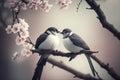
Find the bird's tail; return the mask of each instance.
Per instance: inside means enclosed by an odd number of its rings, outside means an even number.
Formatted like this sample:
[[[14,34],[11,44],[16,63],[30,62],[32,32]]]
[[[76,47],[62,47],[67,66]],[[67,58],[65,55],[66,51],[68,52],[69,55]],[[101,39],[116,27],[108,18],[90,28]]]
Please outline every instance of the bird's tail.
[[[42,55],[37,64],[37,66],[34,73],[32,80],[40,80],[41,78],[43,68],[46,63],[47,60],[49,56],[48,54],[43,54],[45,55]]]
[[[95,76],[95,69],[93,65],[91,60],[90,55],[86,55],[85,53],[85,55],[88,61],[90,67],[93,75]]]

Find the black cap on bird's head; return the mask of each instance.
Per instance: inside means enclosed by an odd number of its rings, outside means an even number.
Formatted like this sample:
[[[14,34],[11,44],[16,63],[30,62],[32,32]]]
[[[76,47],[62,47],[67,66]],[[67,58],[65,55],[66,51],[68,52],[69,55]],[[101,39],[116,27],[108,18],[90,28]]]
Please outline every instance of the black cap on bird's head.
[[[69,28],[65,28],[61,33],[63,36],[63,38],[66,38],[70,36],[72,32]]]
[[[65,28],[61,33],[62,34],[71,33],[72,32],[69,28]]]
[[[60,31],[58,31],[58,29],[54,27],[49,27],[45,32],[45,33],[50,34],[56,35],[54,34],[56,33],[60,33]]]

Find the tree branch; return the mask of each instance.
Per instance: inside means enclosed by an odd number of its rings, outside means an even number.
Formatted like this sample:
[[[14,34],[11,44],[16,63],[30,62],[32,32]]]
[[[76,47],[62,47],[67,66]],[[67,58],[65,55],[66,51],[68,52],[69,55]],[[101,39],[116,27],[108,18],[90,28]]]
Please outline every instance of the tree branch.
[[[52,64],[67,71],[73,74],[74,75],[76,75],[74,76],[85,80],[103,80],[99,77],[97,78],[93,77],[89,74],[84,74],[80,72],[79,72],[76,70],[66,65],[62,62],[60,60],[60,62],[55,60],[51,58],[47,58],[49,59],[47,61]],[[30,50],[34,53],[39,53],[39,55],[43,55],[44,53],[49,54],[51,54],[55,56],[69,57],[70,57],[79,55],[83,53],[84,51],[87,55],[88,54],[98,53],[98,51],[89,51],[91,50],[82,51],[78,53],[74,54],[75,53],[64,53],[60,51],[48,50],[40,50],[34,49],[36,50]]]
[[[96,56],[92,55],[91,54],[91,58],[97,62],[101,67],[107,71],[109,75],[113,77],[114,79],[119,80],[120,80],[120,76],[118,75],[117,74],[112,67],[109,66],[109,64],[106,64],[98,59]]]
[[[100,79],[96,79],[98,78],[92,77],[92,76],[88,74],[84,74],[80,72],[79,72],[76,70],[68,66],[61,62],[55,60],[51,58],[47,58],[49,59],[47,61],[52,64],[56,66],[69,72],[73,74],[73,76],[74,74],[76,78],[77,77],[81,79],[88,80],[102,80]]]
[[[70,57],[79,55],[85,53],[85,54],[89,54],[90,55],[94,53],[98,53],[98,51],[94,51],[86,50],[81,51],[78,53],[65,53],[60,51],[48,50],[40,50],[36,49],[34,50],[30,50],[34,53],[39,53],[39,55],[43,55],[44,53],[49,54],[53,54],[51,55],[57,56],[68,57],[69,58]]]
[[[107,64],[106,64],[97,58],[97,57],[91,54],[96,53],[98,53],[98,51],[88,51],[90,50],[82,51],[80,52],[75,54],[71,53],[65,53],[60,51],[48,50],[39,50],[35,49],[37,50],[30,50],[34,53],[39,53],[39,55],[43,55],[44,53],[48,54],[52,54],[52,55],[56,56],[69,57],[67,58],[74,56],[80,55],[84,53],[86,54],[90,54],[92,59],[98,63],[101,67],[107,71],[109,75],[113,77],[114,79],[119,80],[120,80],[120,76],[118,75],[117,74],[113,69],[112,67],[111,67]],[[71,72],[75,75],[79,72]],[[62,64],[58,65],[57,64],[57,63],[55,65],[59,66]],[[53,60],[53,62],[52,65],[54,62]],[[80,73],[79,75],[81,75]],[[48,59],[48,61],[49,61],[49,60]],[[66,69],[65,68],[65,70],[66,70]],[[70,71],[69,70],[69,72],[70,72]],[[89,80],[90,80],[90,79],[89,78]]]
[[[82,1],[83,0],[80,0],[77,7],[77,12],[78,12],[80,5]]]
[[[104,28],[105,28],[109,31],[117,38],[120,40],[120,32],[111,24],[106,20],[106,15],[105,17],[104,13],[100,7],[100,5],[99,5],[93,0],[85,0],[88,4],[89,6],[90,4],[91,9],[93,9],[96,13],[98,15],[97,19],[98,18]]]
[[[101,80],[103,79],[93,77],[89,74],[84,74],[80,72],[79,72],[76,70],[66,65],[62,62],[60,60],[60,62],[53,59],[52,58],[48,58],[48,60],[47,61],[52,64],[67,71],[73,74],[74,76],[75,74],[75,78],[76,77],[87,80]],[[39,55],[43,55],[44,53],[49,54],[51,54],[55,56],[70,57],[73,56],[77,55],[75,56],[82,54],[84,51],[87,55],[89,53],[93,54],[94,53],[99,53],[96,51],[88,51],[90,50],[82,51],[80,52],[75,54],[73,53],[64,53],[60,51],[48,50],[39,50],[35,49],[37,50],[30,50],[34,53],[39,53]]]

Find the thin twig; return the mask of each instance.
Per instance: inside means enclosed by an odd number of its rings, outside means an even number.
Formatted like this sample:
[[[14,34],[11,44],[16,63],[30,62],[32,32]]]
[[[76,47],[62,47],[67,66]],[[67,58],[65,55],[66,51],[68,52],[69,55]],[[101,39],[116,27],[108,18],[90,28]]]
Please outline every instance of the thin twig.
[[[27,38],[29,39],[24,42],[26,42],[34,46],[35,46],[31,39],[30,38],[30,37]]]
[[[20,7],[19,7],[17,12],[15,12],[15,17],[18,23],[19,23],[19,20],[18,15],[20,12]]]
[[[83,0],[80,0],[77,6],[77,12],[78,12],[80,5],[82,1]]]
[[[12,28],[15,22],[15,16],[13,8],[12,9],[12,20],[13,18],[12,26]]]
[[[26,0],[21,0],[23,3],[28,4],[30,2]]]

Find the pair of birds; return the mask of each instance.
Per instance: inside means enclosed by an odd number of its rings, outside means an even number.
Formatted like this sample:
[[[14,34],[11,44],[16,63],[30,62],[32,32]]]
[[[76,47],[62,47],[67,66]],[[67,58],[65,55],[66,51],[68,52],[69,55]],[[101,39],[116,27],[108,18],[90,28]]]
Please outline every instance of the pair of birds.
[[[77,35],[74,33],[73,34],[71,30],[67,28],[62,31],[63,32],[58,31],[55,27],[51,27],[49,28],[42,34],[38,37],[36,41],[35,48],[41,50],[54,50],[57,46],[59,43],[59,36],[58,38],[57,34],[60,33],[63,35],[63,41],[65,48],[69,50],[69,51],[73,53],[77,53],[83,50],[90,50],[90,49],[86,43],[81,39],[83,38],[81,38]],[[32,80],[40,80],[43,68],[47,60],[50,55],[49,54],[45,54],[43,55],[42,55],[37,64],[37,66],[34,73]],[[90,66],[92,72],[95,77],[95,70],[93,65],[89,54],[85,54],[86,57]],[[71,60],[75,57],[71,57],[70,60]]]

